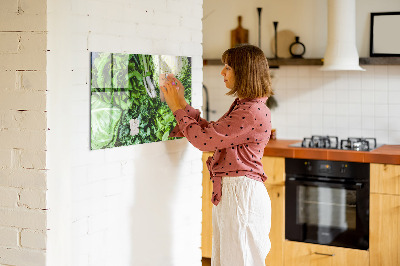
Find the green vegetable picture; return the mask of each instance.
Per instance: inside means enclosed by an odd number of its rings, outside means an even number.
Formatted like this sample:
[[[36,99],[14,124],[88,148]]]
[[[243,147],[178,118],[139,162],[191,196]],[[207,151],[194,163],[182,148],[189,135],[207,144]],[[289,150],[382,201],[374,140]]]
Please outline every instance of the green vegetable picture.
[[[176,138],[169,138],[170,131],[175,127],[176,123],[172,113],[164,101],[162,93],[160,95],[160,79],[167,74],[174,74],[181,82],[185,88],[185,98],[187,102],[191,103],[191,58],[182,56],[133,54],[91,52],[91,150],[163,141]]]

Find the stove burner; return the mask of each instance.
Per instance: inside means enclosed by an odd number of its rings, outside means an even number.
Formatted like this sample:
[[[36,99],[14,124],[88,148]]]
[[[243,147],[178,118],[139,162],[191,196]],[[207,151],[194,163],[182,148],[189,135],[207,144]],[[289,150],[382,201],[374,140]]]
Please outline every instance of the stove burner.
[[[372,149],[375,149],[377,146],[376,138],[347,138],[349,139],[345,139],[341,140],[341,149],[349,150],[364,151],[368,151]]]
[[[347,150],[362,151],[370,151],[378,147],[376,140],[376,138],[368,138],[354,137],[350,137],[346,139],[342,139],[340,142],[340,147],[339,144],[338,137],[334,136],[324,136],[314,135],[310,138],[304,138],[302,142],[297,143],[289,145],[295,147],[314,148],[337,149]]]
[[[316,148],[325,148],[338,149],[338,137],[334,136],[320,136],[314,135],[310,138],[304,138],[301,144],[301,147]]]

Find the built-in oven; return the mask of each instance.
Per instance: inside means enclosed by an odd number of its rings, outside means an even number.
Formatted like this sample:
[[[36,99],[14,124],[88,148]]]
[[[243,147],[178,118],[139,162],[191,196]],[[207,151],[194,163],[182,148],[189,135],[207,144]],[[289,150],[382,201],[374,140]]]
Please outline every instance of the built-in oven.
[[[369,164],[364,163],[299,159],[287,158],[285,162],[286,176],[285,211],[285,236],[288,240],[312,243],[367,250],[369,245]]]

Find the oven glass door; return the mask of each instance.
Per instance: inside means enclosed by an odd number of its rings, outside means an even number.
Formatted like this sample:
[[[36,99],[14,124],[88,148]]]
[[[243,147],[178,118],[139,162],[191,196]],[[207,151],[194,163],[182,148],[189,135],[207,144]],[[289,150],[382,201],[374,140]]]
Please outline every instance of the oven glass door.
[[[363,190],[362,184],[331,183],[333,182],[313,182],[296,180],[296,181],[286,181],[286,194],[288,202],[286,202],[286,238],[290,240],[329,245],[362,249],[368,249],[368,226],[364,225],[368,222],[368,206],[365,210],[365,203],[362,202]]]

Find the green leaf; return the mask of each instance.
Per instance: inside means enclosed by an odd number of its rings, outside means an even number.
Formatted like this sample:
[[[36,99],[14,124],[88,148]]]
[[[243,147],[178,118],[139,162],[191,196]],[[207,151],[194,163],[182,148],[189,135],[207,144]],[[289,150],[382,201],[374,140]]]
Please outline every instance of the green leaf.
[[[105,148],[113,146],[116,140],[118,127],[117,126],[121,118],[122,114],[122,110],[119,108],[103,101],[98,94],[102,93],[93,93],[91,97],[91,148],[92,150]]]

